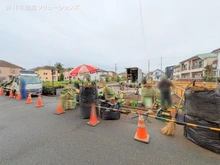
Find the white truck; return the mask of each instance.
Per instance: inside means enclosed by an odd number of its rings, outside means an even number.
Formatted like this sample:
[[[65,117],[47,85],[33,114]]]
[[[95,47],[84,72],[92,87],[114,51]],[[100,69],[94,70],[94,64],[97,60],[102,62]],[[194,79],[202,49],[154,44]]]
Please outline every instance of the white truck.
[[[132,67],[130,68],[126,68],[127,76],[127,83],[142,83],[143,76],[142,71],[142,70],[136,67]]]
[[[21,77],[24,78],[24,79],[26,83],[26,87],[27,93],[31,93],[31,95],[43,94],[42,93],[42,86],[43,86],[41,81],[38,75],[33,71],[26,70],[22,70],[18,75],[13,76],[11,80],[4,84],[3,88],[6,96],[10,94],[11,89],[16,97],[17,93],[20,89],[20,81]]]

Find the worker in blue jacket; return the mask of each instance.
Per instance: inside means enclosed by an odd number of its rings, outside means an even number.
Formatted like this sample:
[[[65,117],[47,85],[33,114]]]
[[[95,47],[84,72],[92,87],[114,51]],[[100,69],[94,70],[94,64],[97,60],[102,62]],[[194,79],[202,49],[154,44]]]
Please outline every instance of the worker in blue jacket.
[[[20,83],[20,87],[21,97],[22,99],[26,99],[27,97],[26,83],[24,78],[22,77],[21,76]]]

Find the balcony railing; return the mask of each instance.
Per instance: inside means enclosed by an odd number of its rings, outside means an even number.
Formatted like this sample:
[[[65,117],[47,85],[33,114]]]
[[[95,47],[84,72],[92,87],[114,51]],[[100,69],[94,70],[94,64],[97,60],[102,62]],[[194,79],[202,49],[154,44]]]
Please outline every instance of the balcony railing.
[[[192,66],[192,69],[196,69],[203,68],[203,65],[198,65],[200,66]]]

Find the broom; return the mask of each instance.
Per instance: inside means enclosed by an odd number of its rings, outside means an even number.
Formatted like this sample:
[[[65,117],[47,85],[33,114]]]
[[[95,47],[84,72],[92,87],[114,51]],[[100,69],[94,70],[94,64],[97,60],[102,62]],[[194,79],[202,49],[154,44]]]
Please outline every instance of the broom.
[[[175,131],[176,123],[174,122],[169,122],[166,126],[161,129],[160,132],[165,135],[171,136],[174,135]],[[191,82],[190,82],[184,90],[179,103],[176,109],[177,110],[179,109],[183,100],[183,97],[185,93],[185,90],[193,83],[194,86],[196,80],[195,80]],[[174,116],[172,119],[173,120],[175,120]]]

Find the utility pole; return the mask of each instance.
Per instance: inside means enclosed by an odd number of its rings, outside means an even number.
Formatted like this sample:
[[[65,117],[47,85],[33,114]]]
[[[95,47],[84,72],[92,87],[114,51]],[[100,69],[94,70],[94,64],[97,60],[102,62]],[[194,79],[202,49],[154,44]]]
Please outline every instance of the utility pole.
[[[149,81],[150,75],[149,76],[150,71],[150,60],[148,60],[148,74],[147,78]]]
[[[115,62],[115,73],[117,73],[117,64]]]

